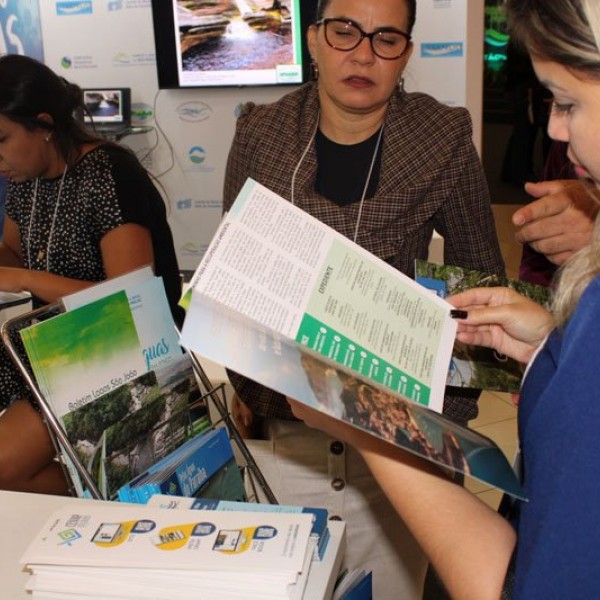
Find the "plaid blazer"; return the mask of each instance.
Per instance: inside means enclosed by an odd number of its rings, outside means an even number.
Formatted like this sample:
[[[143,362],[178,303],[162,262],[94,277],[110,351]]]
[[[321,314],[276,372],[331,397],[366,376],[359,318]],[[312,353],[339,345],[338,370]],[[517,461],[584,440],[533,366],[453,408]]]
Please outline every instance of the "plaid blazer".
[[[504,273],[504,266],[497,239],[487,184],[481,163],[472,142],[472,126],[468,111],[463,108],[451,108],[424,94],[396,91],[391,97],[384,124],[379,182],[374,197],[365,200],[356,242],[364,248],[410,276],[414,276],[414,259],[426,257],[434,228],[444,237],[444,263],[492,273]],[[313,81],[271,104],[265,105],[246,104],[240,115],[227,164],[224,188],[224,210],[228,210],[247,178],[251,177],[283,197],[291,200],[292,176],[304,152],[308,148],[294,179],[294,199],[296,205],[351,239],[354,235],[360,203],[340,206],[318,195],[314,190],[317,167],[315,147],[313,141],[319,114],[317,83]],[[229,375],[238,394],[259,416],[293,418],[282,396],[233,373]],[[463,421],[476,415],[476,406],[448,406],[448,412]]]

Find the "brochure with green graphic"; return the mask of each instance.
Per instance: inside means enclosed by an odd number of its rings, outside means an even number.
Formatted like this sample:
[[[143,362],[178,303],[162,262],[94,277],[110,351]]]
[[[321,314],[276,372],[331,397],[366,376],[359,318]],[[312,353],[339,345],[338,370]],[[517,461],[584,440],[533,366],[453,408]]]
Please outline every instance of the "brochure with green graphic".
[[[65,297],[63,304],[68,310],[22,330],[21,335],[39,389],[52,411],[60,420],[76,454],[106,498],[113,496],[121,485],[210,425],[206,403],[201,397],[189,355],[182,353],[168,307],[163,306],[164,290],[161,280],[150,273],[149,278],[102,296],[102,284],[86,291],[85,298]],[[88,495],[72,462],[66,455],[65,460],[78,495]],[[149,352],[159,346],[164,352]],[[148,340],[160,340],[152,346]]]
[[[40,390],[59,418],[68,413],[147,371],[137,331],[127,295],[123,290],[75,309],[37,323],[20,332]]]

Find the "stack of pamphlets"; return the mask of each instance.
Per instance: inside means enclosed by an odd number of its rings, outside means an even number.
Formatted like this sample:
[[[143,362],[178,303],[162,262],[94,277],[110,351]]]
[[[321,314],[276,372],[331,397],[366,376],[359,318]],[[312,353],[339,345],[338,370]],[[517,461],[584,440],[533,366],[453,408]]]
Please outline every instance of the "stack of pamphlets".
[[[300,600],[303,596],[314,550],[314,540],[311,536],[312,516],[307,514],[186,510],[172,510],[116,503],[72,503],[53,514],[23,555],[21,563],[32,573],[26,587],[36,596],[68,600],[89,598],[131,600],[196,600],[201,597],[216,600],[244,600],[249,599]]]
[[[311,536],[315,538],[317,544],[313,559],[322,560],[326,550],[330,535],[327,525],[328,513],[327,509],[274,504],[254,503],[247,503],[224,500],[209,500],[198,498],[180,497],[157,494],[149,499],[147,505],[168,509],[184,509],[230,511],[245,511],[279,513],[304,513],[312,515],[313,520],[311,532]]]

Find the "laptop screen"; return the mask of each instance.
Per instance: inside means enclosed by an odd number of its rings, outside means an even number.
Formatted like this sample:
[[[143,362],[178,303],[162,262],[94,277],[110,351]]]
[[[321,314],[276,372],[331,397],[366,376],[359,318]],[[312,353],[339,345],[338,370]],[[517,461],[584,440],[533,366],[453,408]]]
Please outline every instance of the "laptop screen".
[[[130,95],[130,88],[105,88],[101,89],[83,89],[84,103],[90,115],[84,113],[84,123],[93,123],[97,127],[109,127],[113,126],[122,127],[126,127],[130,125],[131,104]]]

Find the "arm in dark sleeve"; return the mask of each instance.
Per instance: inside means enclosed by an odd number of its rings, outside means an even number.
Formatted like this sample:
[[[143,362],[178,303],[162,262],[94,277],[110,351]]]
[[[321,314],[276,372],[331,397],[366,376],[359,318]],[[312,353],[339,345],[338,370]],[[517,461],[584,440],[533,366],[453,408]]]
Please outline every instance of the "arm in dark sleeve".
[[[455,265],[488,273],[504,274],[504,264],[500,249],[495,226],[494,216],[491,207],[489,191],[482,165],[471,139],[472,132],[469,118],[466,114],[459,124],[457,132],[457,142],[454,159],[458,163],[452,172],[455,179],[450,196],[435,217],[435,229],[444,237],[444,263],[450,265]]]
[[[223,194],[223,212],[228,211],[242,188],[247,178],[252,175],[250,153],[248,147],[251,135],[249,122],[254,105],[253,103],[247,103],[244,107],[236,123],[236,130],[228,156],[226,167]]]

